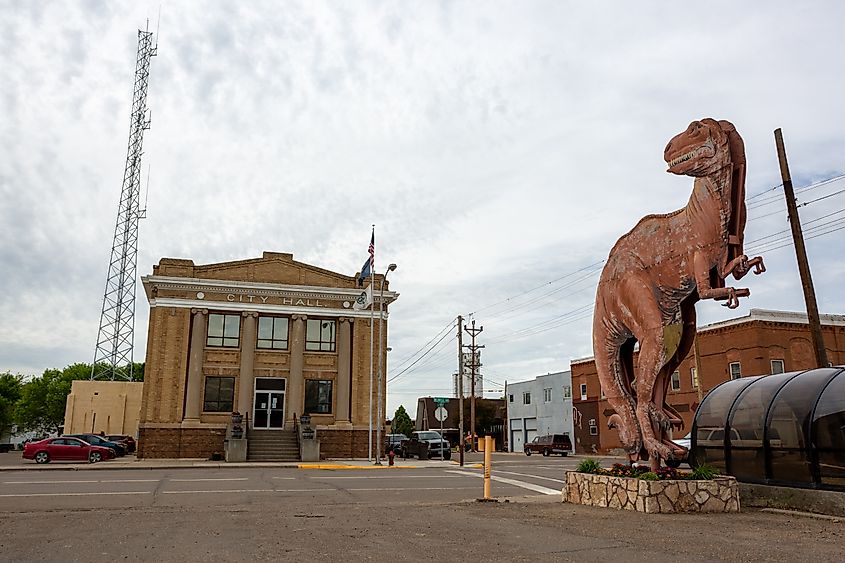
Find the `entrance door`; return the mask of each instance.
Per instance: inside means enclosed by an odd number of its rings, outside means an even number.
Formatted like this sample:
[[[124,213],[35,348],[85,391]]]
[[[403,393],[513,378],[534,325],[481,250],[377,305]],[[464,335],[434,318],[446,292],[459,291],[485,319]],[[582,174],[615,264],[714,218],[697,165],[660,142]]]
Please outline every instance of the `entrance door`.
[[[285,380],[272,378],[256,378],[256,388],[254,396],[253,429],[282,429],[284,425]]]

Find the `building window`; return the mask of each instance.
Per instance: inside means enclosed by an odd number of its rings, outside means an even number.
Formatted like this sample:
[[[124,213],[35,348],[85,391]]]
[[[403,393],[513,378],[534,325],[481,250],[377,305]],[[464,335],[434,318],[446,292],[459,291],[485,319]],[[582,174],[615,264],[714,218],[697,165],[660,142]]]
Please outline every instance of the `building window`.
[[[204,412],[232,412],[234,395],[234,377],[206,377],[205,382],[203,409]]]
[[[741,377],[741,366],[740,362],[734,362],[729,364],[730,378],[733,380],[737,379]]]
[[[334,352],[336,341],[336,324],[334,320],[316,319],[308,319],[306,326],[306,343],[305,347],[306,351]]]
[[[332,412],[332,380],[305,380],[305,413],[328,414]]]
[[[680,391],[680,374],[678,370],[677,370],[672,373],[671,378],[671,389],[674,391]]]
[[[571,397],[571,386],[563,386],[563,390],[562,395],[564,399],[572,398]]]
[[[524,392],[523,395],[523,404],[527,405],[532,403],[531,402],[531,396],[530,392]]]
[[[587,385],[585,384],[581,384],[580,387],[580,394],[581,400],[587,400]]]
[[[288,318],[284,317],[272,317],[260,316],[258,320],[258,325],[257,348],[270,349],[278,349],[283,350],[288,348]]]
[[[552,389],[550,388],[546,388],[543,390],[544,396],[544,402],[548,403],[552,401]]]
[[[690,369],[691,383],[693,388],[698,388],[699,383],[698,380],[697,372],[695,367],[691,367]]]
[[[590,435],[595,436],[599,435],[598,434],[598,427],[595,419],[590,419],[589,424],[589,431]]]
[[[514,402],[514,396],[513,394],[509,394],[509,402],[512,403]]]
[[[212,347],[239,347],[239,335],[240,315],[234,314],[223,314],[211,313],[208,319],[207,346]]]
[[[785,369],[784,360],[780,359],[775,359],[770,361],[771,367],[771,374],[779,374],[784,373]]]

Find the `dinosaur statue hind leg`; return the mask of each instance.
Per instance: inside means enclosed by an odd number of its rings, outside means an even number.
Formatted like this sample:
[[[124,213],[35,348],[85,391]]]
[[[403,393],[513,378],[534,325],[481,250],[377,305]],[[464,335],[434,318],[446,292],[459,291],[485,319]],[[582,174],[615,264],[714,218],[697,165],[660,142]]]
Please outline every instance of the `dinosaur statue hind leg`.
[[[594,344],[596,367],[601,387],[608,402],[615,412],[608,420],[608,427],[617,429],[620,440],[629,457],[632,461],[636,459],[642,447],[642,442],[630,383],[632,375],[629,368],[634,346],[627,343],[619,343],[620,338],[612,336],[604,323],[601,308],[598,307],[594,322]]]

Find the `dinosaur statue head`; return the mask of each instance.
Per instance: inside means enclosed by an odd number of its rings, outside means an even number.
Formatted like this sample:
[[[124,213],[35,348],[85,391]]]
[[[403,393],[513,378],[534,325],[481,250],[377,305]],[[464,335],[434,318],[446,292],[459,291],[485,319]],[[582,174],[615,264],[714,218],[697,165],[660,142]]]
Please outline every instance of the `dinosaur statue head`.
[[[727,122],[721,122],[708,118],[697,121],[693,121],[686,130],[672,138],[664,152],[664,158],[668,165],[668,173],[698,177],[710,175],[731,163],[731,151],[728,134],[722,123],[734,128]]]

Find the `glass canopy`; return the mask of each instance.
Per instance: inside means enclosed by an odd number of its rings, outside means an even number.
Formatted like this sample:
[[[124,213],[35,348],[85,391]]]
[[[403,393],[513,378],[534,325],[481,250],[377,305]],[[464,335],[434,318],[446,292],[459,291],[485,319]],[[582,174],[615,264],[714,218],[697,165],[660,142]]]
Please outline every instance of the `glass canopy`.
[[[695,464],[709,464],[741,481],[767,484],[845,490],[845,370],[841,366],[774,375],[742,378],[725,382],[708,393],[697,410],[693,425],[690,460]]]

